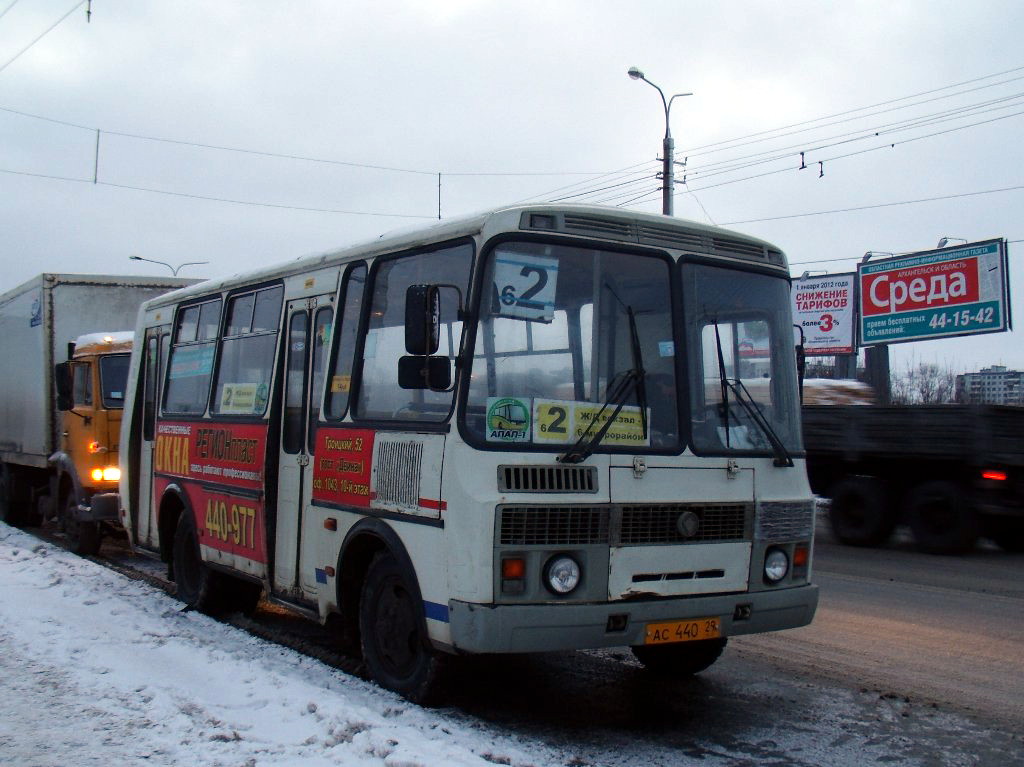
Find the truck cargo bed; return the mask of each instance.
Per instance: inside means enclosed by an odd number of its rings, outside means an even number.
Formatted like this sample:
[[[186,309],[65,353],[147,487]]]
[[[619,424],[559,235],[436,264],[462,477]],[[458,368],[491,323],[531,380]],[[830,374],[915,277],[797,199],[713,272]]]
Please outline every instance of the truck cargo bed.
[[[1024,466],[1024,408],[1006,406],[982,405],[844,406],[815,405],[803,407],[803,440],[809,454],[839,456],[846,460],[856,460],[867,455],[878,457],[954,458],[975,465],[991,462],[1015,466]]]

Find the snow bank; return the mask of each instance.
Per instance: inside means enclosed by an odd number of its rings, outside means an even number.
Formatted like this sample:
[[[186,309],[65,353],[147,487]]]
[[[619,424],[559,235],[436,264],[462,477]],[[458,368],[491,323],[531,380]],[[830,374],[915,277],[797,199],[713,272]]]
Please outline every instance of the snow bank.
[[[452,722],[444,713],[417,708],[396,696],[293,651],[272,644],[193,612],[182,612],[182,605],[158,590],[66,552],[0,523],[0,762],[18,765],[100,765],[123,764],[180,765],[378,765],[405,767],[425,765],[535,765],[565,762],[534,743],[526,754],[523,744],[501,733]]]

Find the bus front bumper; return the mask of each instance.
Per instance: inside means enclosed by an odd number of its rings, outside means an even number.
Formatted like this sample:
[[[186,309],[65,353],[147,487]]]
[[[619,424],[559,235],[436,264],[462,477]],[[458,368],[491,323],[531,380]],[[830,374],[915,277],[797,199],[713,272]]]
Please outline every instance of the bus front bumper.
[[[647,623],[710,618],[718,618],[724,637],[794,628],[810,624],[818,604],[818,586],[808,585],[777,590],[667,600],[631,601],[598,604],[484,605],[451,600],[448,605],[452,646],[458,651],[473,653],[512,653],[638,645],[643,644]]]

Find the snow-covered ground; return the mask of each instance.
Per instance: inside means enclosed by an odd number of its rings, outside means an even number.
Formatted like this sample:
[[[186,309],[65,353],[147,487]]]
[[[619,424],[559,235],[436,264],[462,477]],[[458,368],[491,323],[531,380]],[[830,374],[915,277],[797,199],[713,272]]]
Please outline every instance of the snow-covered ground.
[[[194,612],[182,612],[182,605],[158,590],[66,552],[0,523],[0,764],[22,767],[84,767],[88,765],[221,765],[239,767],[274,765],[381,765],[403,767],[418,765],[565,764],[565,759],[534,744],[524,744],[484,726],[477,730],[444,717],[442,713],[416,707],[359,679]]]

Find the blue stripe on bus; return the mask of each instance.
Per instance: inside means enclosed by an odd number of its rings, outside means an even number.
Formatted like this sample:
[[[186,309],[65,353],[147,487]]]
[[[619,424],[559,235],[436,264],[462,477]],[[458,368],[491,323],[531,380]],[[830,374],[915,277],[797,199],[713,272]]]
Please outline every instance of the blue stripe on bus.
[[[435,620],[446,623],[449,623],[449,609],[447,605],[430,602],[425,600],[423,601],[426,618]]]

